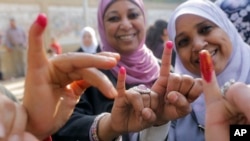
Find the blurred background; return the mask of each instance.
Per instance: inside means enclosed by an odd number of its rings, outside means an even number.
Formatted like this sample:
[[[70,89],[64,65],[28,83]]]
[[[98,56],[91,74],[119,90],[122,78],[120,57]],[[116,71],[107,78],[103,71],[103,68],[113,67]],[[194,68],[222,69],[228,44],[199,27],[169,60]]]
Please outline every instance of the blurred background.
[[[16,25],[24,29],[24,30],[28,37],[28,31],[30,26],[40,12],[45,13],[48,17],[48,24],[47,28],[43,37],[44,41],[45,49],[48,50],[51,43],[51,38],[56,36],[57,42],[61,45],[63,53],[67,52],[74,51],[79,48],[80,42],[80,33],[82,28],[86,26],[92,26],[97,32],[97,10],[98,0],[0,0],[0,83],[4,85],[16,95],[20,99],[22,98],[24,77],[14,77],[8,74],[12,68],[7,69],[6,65],[10,64],[8,57],[8,49],[7,51],[3,44],[4,39],[4,35],[10,24],[9,23],[11,18],[15,19]],[[158,19],[162,19],[168,21],[171,13],[176,6],[186,0],[144,0],[146,10],[147,22],[147,26],[151,25]]]
[[[63,52],[75,50],[78,46],[80,41],[79,35],[81,30],[84,26],[93,26],[96,30],[96,8],[99,0],[0,0],[0,34],[3,34],[8,27],[10,18],[15,18],[17,25],[23,27],[27,32],[30,25],[35,19],[38,13],[42,12],[47,14],[49,20],[49,24],[44,37],[45,41],[45,45],[48,46],[52,36],[55,36],[63,48]],[[185,0],[144,0],[146,5],[148,21],[148,26],[156,20],[156,19],[161,18],[167,20],[171,12],[176,6],[176,5]]]

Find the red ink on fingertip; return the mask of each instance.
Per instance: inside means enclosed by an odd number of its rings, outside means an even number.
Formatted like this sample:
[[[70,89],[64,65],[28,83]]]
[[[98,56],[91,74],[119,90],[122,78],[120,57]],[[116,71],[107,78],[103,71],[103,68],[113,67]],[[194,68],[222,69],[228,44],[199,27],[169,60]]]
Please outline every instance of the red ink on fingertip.
[[[44,13],[40,13],[37,17],[37,18],[35,22],[36,23],[40,25],[40,26],[44,28],[45,26],[46,28],[47,22],[47,17]]]
[[[120,73],[123,75],[127,74],[126,73],[126,69],[124,67],[120,67]]]
[[[171,41],[167,41],[166,43],[166,47],[170,49],[172,49],[173,45],[173,42]]]
[[[202,52],[201,50],[199,54],[200,62],[200,69],[204,79],[209,83],[209,81],[210,83],[212,79],[213,65],[211,57],[208,51],[206,50],[202,50]]]

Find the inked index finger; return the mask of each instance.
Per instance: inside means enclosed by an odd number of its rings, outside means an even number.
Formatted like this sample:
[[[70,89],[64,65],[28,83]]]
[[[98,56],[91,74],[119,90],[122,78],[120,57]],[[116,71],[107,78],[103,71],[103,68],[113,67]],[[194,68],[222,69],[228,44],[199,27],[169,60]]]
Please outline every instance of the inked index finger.
[[[125,95],[125,90],[126,90],[125,86],[126,76],[126,69],[123,67],[121,67],[119,71],[118,76],[116,88],[117,88],[118,96],[122,96],[121,97]]]
[[[205,96],[206,105],[207,105],[221,98],[222,98],[221,92],[217,82],[215,72],[213,67],[213,63],[210,55],[208,51],[207,50],[203,50],[199,53],[200,63],[200,68],[202,76],[203,82],[203,89]]]
[[[160,75],[163,76],[168,76],[171,69],[171,61],[172,51],[173,45],[172,41],[168,41],[165,45],[165,46],[162,57],[162,62],[160,71]]]

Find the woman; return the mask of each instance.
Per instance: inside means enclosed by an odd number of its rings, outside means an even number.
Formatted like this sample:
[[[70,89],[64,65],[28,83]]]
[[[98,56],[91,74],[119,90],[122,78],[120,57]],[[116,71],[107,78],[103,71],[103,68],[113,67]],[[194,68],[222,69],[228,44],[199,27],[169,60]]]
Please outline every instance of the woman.
[[[108,71],[103,71],[114,85],[117,83],[118,95],[121,93],[126,93],[126,95],[134,100],[140,100],[141,95],[133,87],[143,83],[144,92],[151,95],[143,95],[141,99],[145,100],[145,108],[153,108],[158,116],[151,119],[137,119],[133,112],[134,105],[121,106],[117,105],[117,101],[120,101],[118,96],[115,101],[104,96],[94,87],[88,88],[77,105],[73,114],[70,119],[60,131],[53,135],[53,141],[76,140],[82,141],[95,140],[113,140],[121,134],[124,141],[130,141],[137,140],[138,137],[136,132],[152,125],[161,125],[174,118],[185,115],[186,113],[190,111],[188,102],[182,97],[183,102],[177,101],[182,96],[174,92],[173,97],[174,102],[164,106],[164,95],[167,89],[168,91],[174,90],[178,91],[180,87],[173,87],[166,89],[165,85],[167,85],[170,68],[171,45],[166,48],[165,60],[163,61],[161,73],[159,65],[152,53],[144,44],[145,38],[145,16],[143,2],[142,0],[101,0],[98,10],[98,28],[102,45],[102,51],[118,52],[121,56],[121,58],[117,66]],[[195,98],[200,91],[201,90],[197,89],[193,91],[191,89],[193,85],[198,85],[198,82],[189,77],[172,76],[171,80],[177,80],[175,84],[182,82],[187,84],[182,84],[181,87],[186,87],[182,93],[191,93]],[[182,110],[185,109],[185,111],[171,114],[165,114],[174,111],[179,111],[175,109],[175,105],[182,104]],[[155,99],[153,93],[148,92],[148,87],[152,87],[152,91],[163,94],[158,98]],[[122,72],[123,74],[126,69],[126,80],[124,77],[122,82],[117,80]],[[158,107],[151,104],[157,103],[159,99],[163,100]],[[118,108],[125,109],[123,112],[117,112]],[[102,112],[110,112],[112,113],[107,113],[103,116]],[[146,111],[142,110],[142,115]],[[160,115],[169,115],[164,117]],[[125,88],[130,90],[126,91],[125,92]],[[98,133],[94,132],[98,129]],[[179,81],[179,80],[184,79],[186,80]]]
[[[94,29],[91,27],[84,27],[81,32],[81,45],[79,49],[78,48],[77,52],[95,53],[100,52],[100,45],[99,47],[98,43]]]
[[[211,55],[219,87],[231,79],[249,84],[250,80],[250,64],[248,60],[250,53],[250,49],[246,43],[244,42],[234,26],[228,19],[224,12],[221,9],[211,2],[207,0],[196,0],[185,2],[176,8],[169,21],[168,31],[170,40],[174,41],[174,48],[176,51],[176,59],[175,70],[177,73],[190,75],[196,78],[201,77],[200,69],[199,52],[202,50],[207,50]],[[182,141],[186,140],[199,141],[204,140],[205,116],[206,109],[205,105],[204,96],[203,94],[192,104],[193,110],[190,114],[183,118],[173,121],[169,131],[168,140],[171,141]],[[211,80],[211,76],[205,73],[209,80]]]

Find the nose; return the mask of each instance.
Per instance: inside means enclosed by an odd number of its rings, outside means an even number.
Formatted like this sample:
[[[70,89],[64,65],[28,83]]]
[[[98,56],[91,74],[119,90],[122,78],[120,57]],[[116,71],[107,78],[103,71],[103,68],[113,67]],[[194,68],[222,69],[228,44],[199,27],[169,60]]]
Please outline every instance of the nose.
[[[128,29],[132,28],[132,24],[130,20],[126,18],[125,18],[121,21],[120,28],[124,30],[130,30]]]
[[[205,48],[208,44],[207,40],[206,42],[205,39],[203,37],[199,36],[195,37],[193,40],[193,44],[192,51],[197,52],[198,52]]]

